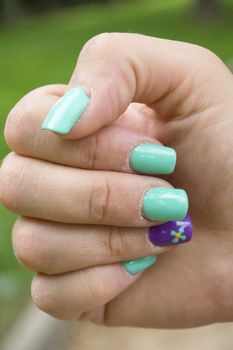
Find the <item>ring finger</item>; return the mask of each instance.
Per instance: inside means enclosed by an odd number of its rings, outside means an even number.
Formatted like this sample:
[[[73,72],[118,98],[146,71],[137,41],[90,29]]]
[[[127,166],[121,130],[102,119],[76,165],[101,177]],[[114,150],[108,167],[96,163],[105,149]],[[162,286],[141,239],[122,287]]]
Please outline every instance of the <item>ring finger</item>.
[[[140,229],[136,228],[123,228],[107,226],[72,225],[53,223],[45,221],[26,218],[22,218],[17,221],[14,227],[13,234],[13,243],[15,255],[30,270],[47,274],[61,274],[86,268],[92,266],[110,264],[129,260],[133,260],[152,255],[157,255],[165,252],[174,244],[184,243],[191,239],[191,223],[187,217],[181,222],[172,222],[166,224],[155,226],[149,229],[144,228]],[[176,239],[171,234],[172,230],[177,231],[183,229],[182,239]]]
[[[71,225],[53,223],[34,219],[22,218],[17,221],[14,227],[13,236],[13,243],[15,255],[24,266],[33,271],[52,275],[75,271],[89,267],[98,265],[102,265],[137,259],[145,256],[158,254],[168,249],[154,246],[149,240],[149,232],[146,228],[142,229],[135,228],[120,228],[109,226]]]

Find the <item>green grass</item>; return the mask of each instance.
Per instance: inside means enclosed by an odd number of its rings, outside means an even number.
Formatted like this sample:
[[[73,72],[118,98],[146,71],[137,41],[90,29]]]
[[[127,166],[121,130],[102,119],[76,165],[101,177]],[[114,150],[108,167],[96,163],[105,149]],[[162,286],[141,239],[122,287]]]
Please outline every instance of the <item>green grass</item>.
[[[226,0],[226,8],[225,15],[218,20],[203,22],[192,16],[190,1],[186,0],[142,0],[116,3],[107,6],[87,6],[48,14],[42,17],[30,18],[15,24],[0,27],[0,38],[1,48],[0,61],[0,160],[9,151],[3,139],[3,131],[6,115],[19,98],[32,89],[42,85],[53,83],[64,83],[68,82],[78,54],[83,44],[90,38],[99,33],[107,31],[133,32],[190,42],[205,46],[214,51],[226,62],[233,58],[233,47],[232,43],[233,31],[233,0]],[[31,276],[20,267],[13,256],[11,248],[11,227],[16,217],[7,212],[4,208],[0,207],[0,255],[1,259],[0,274],[0,284],[1,282],[1,273],[7,274],[17,281],[19,287],[14,287],[18,294],[3,300],[0,293],[0,330],[4,328],[15,312],[29,294],[28,282]]]

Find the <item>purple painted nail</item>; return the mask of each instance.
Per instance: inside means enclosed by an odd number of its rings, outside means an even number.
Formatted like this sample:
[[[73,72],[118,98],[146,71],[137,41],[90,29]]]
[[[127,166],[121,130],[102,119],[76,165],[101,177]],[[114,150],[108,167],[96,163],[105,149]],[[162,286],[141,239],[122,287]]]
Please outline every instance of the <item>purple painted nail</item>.
[[[191,219],[189,215],[185,215],[187,216],[181,221],[170,221],[164,224],[159,225],[150,227],[149,230],[149,238],[152,243],[157,246],[166,246],[174,244],[179,244],[187,242],[191,240],[192,236],[192,224]]]

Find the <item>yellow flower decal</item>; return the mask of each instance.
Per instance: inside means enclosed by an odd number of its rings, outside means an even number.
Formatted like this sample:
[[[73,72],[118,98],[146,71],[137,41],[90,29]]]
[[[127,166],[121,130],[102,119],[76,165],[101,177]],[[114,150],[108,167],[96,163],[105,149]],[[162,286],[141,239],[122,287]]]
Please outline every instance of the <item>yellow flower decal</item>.
[[[181,228],[179,228],[178,232],[173,230],[173,231],[170,232],[170,235],[173,237],[172,242],[173,243],[175,244],[181,242],[179,241],[183,241],[187,239],[186,235],[184,234],[184,230],[181,226]]]

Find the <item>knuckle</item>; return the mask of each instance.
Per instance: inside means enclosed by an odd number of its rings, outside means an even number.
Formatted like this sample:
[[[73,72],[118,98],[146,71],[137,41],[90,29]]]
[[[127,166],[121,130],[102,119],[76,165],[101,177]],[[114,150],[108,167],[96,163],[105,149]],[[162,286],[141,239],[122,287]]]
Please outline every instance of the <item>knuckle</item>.
[[[103,318],[104,314],[105,306],[101,306],[93,310],[85,312],[80,315],[79,320],[84,321],[88,321],[94,323],[98,325],[103,325]]]
[[[22,153],[28,152],[28,149],[34,146],[35,139],[32,137],[27,137],[35,133],[36,139],[38,138],[36,132],[38,129],[39,115],[38,111],[43,110],[38,108],[37,101],[45,101],[46,95],[46,85],[38,88],[31,91],[23,97],[18,102],[11,110],[8,115],[5,127],[4,132],[5,139],[10,149],[18,152],[16,153]],[[40,104],[40,108],[45,107],[47,104]]]
[[[7,143],[10,148],[14,148],[15,142],[17,140],[18,130],[20,130],[16,127],[15,126],[18,122],[19,117],[20,113],[20,109],[17,104],[10,112],[8,115],[4,131],[4,136]]]
[[[202,65],[206,72],[205,66],[206,68],[206,66],[202,64],[201,66],[200,61],[209,65],[219,65],[219,63],[223,64],[221,60],[214,52],[207,48],[202,46],[189,44],[191,56],[191,61],[196,64],[197,64],[199,68],[202,68]],[[193,59],[196,58],[196,60]]]
[[[24,121],[25,117],[29,112],[28,110],[30,105],[24,102],[26,98],[27,97],[25,97],[17,103],[9,113],[7,119],[7,120],[4,131],[4,136],[6,141],[8,145],[11,149],[17,149],[22,146],[24,139],[22,134],[22,130],[24,127],[25,123]]]
[[[14,226],[13,231],[13,246],[14,252],[16,257],[19,261],[21,263],[30,270],[38,272],[45,272],[47,264],[48,259],[48,255],[46,251],[46,244],[43,242],[41,242],[40,235],[38,231],[36,223],[29,219],[22,218],[17,220]]]
[[[0,170],[0,199],[3,204],[9,209],[15,213],[19,207],[19,203],[21,196],[24,179],[24,174],[22,170],[22,166],[18,164],[18,159],[19,161],[20,156],[18,156],[14,153],[9,153],[11,154],[7,155],[2,164]]]
[[[232,294],[233,282],[233,278],[228,276],[232,276],[231,271],[232,271],[231,266],[233,265],[226,262],[223,264],[219,263],[215,268],[215,272],[214,279],[212,286],[212,293],[213,298],[212,300],[215,312],[218,316],[221,309],[221,314],[225,316],[225,320],[216,320],[218,321],[233,322],[233,316],[231,311],[233,306]]]
[[[94,170],[95,169],[96,169],[97,156],[98,142],[98,138],[97,133],[96,133],[87,139],[84,145],[84,152],[85,158],[87,165],[88,169]]]
[[[107,33],[102,33],[95,36],[88,40],[84,46],[81,53],[81,56],[92,56],[93,58],[93,53],[95,58],[99,57],[103,57],[109,49],[109,47],[113,46],[117,36],[117,33],[109,33],[105,32]]]
[[[23,153],[27,148],[28,142],[28,138],[24,136],[29,133],[35,125],[38,126],[37,118],[35,118],[35,107],[33,102],[37,97],[37,100],[42,98],[44,94],[43,90],[44,86],[31,91],[22,98],[18,102],[11,110],[8,115],[4,131],[4,136],[7,143],[10,149]],[[30,120],[30,123],[27,121]]]
[[[222,62],[218,56],[212,51],[206,48],[202,47],[201,50],[203,57],[207,62],[207,63],[218,64],[221,62],[222,65]]]
[[[33,279],[31,287],[31,293],[34,304],[41,310],[47,313],[56,317],[57,317],[57,305],[55,297],[52,295],[51,290],[48,285],[48,279],[49,277],[42,275],[38,275]]]
[[[113,257],[118,258],[123,256],[125,251],[127,248],[127,239],[125,239],[125,236],[121,229],[117,227],[110,227],[109,232],[109,233],[106,238],[106,240],[104,246],[105,250],[105,254],[109,257]]]
[[[94,183],[91,190],[89,202],[89,218],[90,222],[97,223],[101,223],[107,221],[110,210],[110,196],[111,194],[110,187],[107,180],[106,179],[102,179],[102,180],[103,181]]]
[[[95,268],[91,268],[93,269],[88,269],[83,271],[83,275],[85,283],[86,299],[86,304],[88,307],[88,309],[93,307],[97,304],[101,304],[105,297],[108,292],[107,289],[108,288],[104,282],[96,273]],[[86,306],[85,309],[87,309]]]

